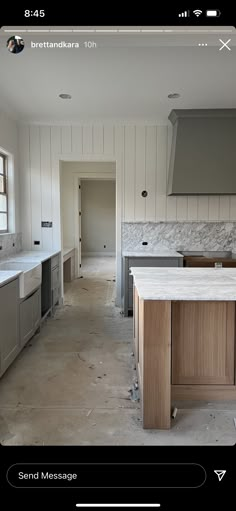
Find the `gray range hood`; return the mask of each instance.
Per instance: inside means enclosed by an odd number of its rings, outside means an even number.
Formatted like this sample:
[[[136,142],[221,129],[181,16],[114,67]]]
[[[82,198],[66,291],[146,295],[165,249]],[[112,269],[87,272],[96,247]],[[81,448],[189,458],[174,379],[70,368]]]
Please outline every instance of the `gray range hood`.
[[[168,182],[168,195],[227,194],[236,194],[236,109],[208,109],[188,110],[172,110],[169,116],[169,119],[173,125],[173,131]]]

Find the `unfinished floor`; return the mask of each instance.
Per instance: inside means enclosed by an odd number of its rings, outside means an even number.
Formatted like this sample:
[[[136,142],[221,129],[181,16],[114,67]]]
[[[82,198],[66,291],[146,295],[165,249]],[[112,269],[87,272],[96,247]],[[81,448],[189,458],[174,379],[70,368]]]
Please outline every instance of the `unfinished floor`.
[[[178,408],[177,418],[172,422],[172,429],[168,431],[143,430],[140,418],[140,404],[136,401],[131,401],[129,390],[136,377],[132,353],[132,318],[124,318],[114,304],[115,296],[115,262],[112,257],[105,258],[89,258],[83,261],[83,277],[65,286],[65,306],[58,309],[54,317],[47,320],[40,333],[31,340],[0,381],[0,442],[4,445],[221,445],[230,445],[236,443],[236,431],[234,422],[236,403],[174,403]]]

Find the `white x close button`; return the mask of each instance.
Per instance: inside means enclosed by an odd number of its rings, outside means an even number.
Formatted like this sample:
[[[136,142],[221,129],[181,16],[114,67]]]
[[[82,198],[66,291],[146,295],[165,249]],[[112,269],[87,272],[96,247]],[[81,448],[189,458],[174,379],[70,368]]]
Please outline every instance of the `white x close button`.
[[[219,40],[222,44],[223,45],[219,48],[219,52],[220,51],[224,48],[228,50],[229,51],[231,51],[231,48],[227,45],[230,43],[231,39],[228,39],[225,43],[223,40],[219,39]]]

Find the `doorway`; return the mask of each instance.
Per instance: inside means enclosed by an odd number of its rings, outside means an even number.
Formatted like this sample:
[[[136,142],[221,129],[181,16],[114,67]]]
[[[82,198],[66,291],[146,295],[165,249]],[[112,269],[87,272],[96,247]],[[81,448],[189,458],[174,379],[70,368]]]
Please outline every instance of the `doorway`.
[[[61,161],[61,217],[62,243],[63,251],[67,258],[66,269],[68,266],[68,258],[74,254],[74,278],[82,277],[82,271],[83,257],[113,257],[116,264],[117,260],[116,256],[117,248],[117,223],[118,219],[117,215],[116,162],[106,162],[84,161],[80,162],[71,161],[69,162]]]
[[[115,257],[116,249],[115,231],[116,213],[116,199],[115,194],[116,192],[115,179],[106,180],[102,179],[92,180],[94,179],[80,179],[79,199],[81,202],[81,208],[80,223],[79,227],[81,235],[81,252],[82,262],[84,257]]]

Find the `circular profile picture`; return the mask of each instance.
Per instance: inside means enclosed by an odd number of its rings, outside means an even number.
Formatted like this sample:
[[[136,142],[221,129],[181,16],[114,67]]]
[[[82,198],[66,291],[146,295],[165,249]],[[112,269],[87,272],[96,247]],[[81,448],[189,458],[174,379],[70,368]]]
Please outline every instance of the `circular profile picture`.
[[[16,35],[9,38],[7,42],[7,47],[10,52],[15,54],[20,53],[22,52],[24,48],[24,44],[25,44],[22,38],[21,37]]]

